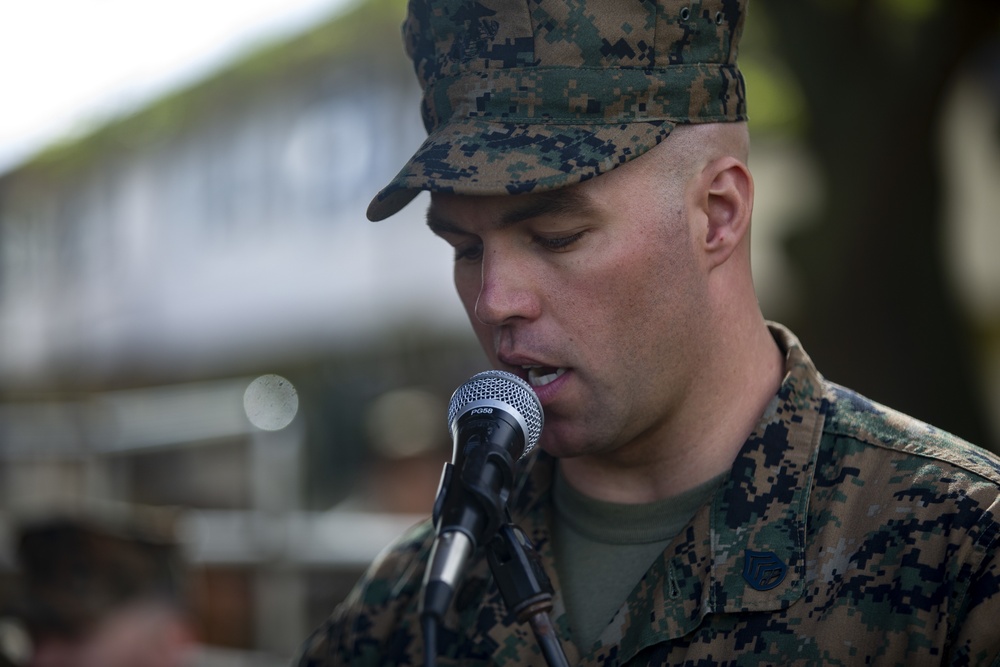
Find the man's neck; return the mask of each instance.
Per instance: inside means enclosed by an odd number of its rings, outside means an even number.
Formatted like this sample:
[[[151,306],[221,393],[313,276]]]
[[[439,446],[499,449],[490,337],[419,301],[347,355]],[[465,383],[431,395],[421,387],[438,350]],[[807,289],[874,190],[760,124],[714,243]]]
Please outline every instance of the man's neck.
[[[644,503],[680,494],[728,470],[743,444],[756,426],[767,405],[776,393],[784,377],[784,357],[762,319],[752,325],[725,333],[721,345],[715,348],[705,374],[706,382],[700,382],[671,421],[642,447],[624,448],[607,454],[561,459],[560,464],[563,475],[574,488],[594,498],[619,503]]]

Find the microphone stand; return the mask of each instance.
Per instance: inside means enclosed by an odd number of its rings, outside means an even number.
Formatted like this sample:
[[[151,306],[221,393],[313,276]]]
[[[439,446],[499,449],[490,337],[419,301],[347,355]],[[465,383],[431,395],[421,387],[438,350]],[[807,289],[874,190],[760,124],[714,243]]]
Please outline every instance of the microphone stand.
[[[517,526],[507,522],[499,528],[496,535],[487,545],[487,557],[492,573],[507,607],[517,618],[519,622],[529,622],[548,665],[552,667],[568,667],[568,662],[548,613],[553,607],[552,601],[553,587],[542,566],[537,552],[525,533]]]

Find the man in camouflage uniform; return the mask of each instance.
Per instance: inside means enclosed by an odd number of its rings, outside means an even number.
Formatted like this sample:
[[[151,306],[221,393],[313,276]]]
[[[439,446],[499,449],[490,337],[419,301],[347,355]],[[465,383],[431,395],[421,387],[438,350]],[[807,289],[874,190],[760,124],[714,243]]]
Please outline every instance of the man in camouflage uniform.
[[[745,14],[745,0],[458,2],[412,0],[403,33],[424,92],[423,116],[430,136],[392,183],[370,204],[369,217],[376,221],[397,212],[421,190],[431,190],[430,228],[455,247],[455,285],[492,365],[530,380],[546,411],[540,450],[526,458],[510,506],[514,520],[533,540],[557,591],[552,616],[568,661],[575,665],[855,665],[1000,664],[1000,462],[982,450],[825,380],[790,331],[763,319],[753,292],[748,251],[753,182],[748,169],[744,85],[735,60]],[[301,666],[423,664],[417,607],[434,528],[426,523],[404,536],[377,560],[346,601],[304,645]],[[476,554],[439,632],[437,662],[442,665],[545,665],[532,631],[509,615],[483,556]]]

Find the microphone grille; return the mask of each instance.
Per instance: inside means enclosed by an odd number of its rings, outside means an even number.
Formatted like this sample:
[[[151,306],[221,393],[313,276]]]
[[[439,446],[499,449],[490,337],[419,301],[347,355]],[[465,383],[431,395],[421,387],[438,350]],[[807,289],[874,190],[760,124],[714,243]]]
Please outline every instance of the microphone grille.
[[[497,370],[489,370],[475,374],[455,391],[449,404],[448,423],[450,427],[469,404],[485,400],[500,402],[506,405],[522,419],[527,428],[524,455],[531,451],[537,443],[542,429],[544,416],[539,399],[528,383],[519,377],[509,372]]]

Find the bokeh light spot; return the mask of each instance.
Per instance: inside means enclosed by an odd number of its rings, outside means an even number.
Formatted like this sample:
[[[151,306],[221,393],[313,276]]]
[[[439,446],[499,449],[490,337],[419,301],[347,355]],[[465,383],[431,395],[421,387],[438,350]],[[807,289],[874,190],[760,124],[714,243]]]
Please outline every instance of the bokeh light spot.
[[[290,381],[278,375],[269,374],[258,377],[250,383],[244,394],[244,407],[247,417],[254,426],[263,430],[275,431],[285,428],[294,418],[297,413],[299,402],[296,389]]]

